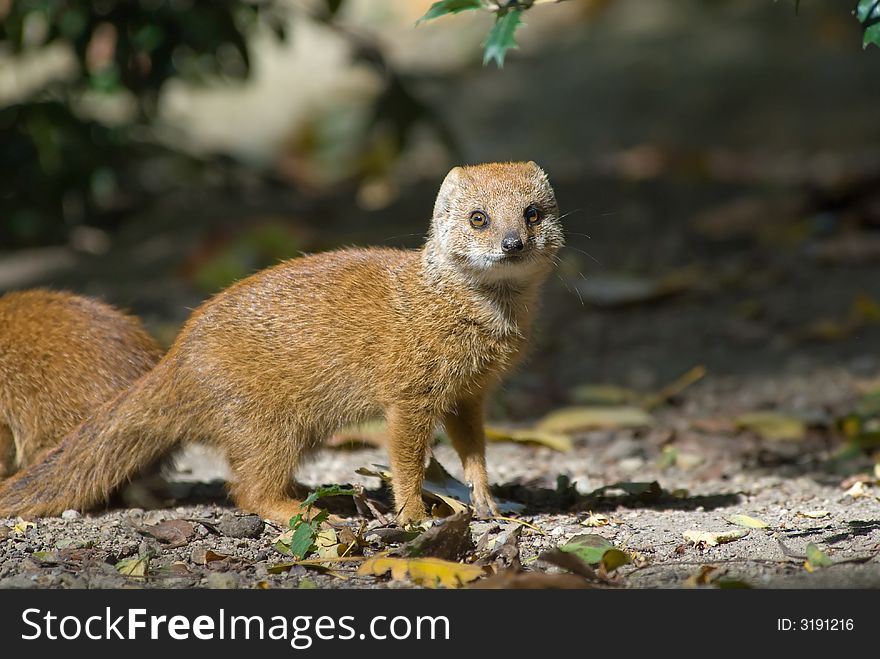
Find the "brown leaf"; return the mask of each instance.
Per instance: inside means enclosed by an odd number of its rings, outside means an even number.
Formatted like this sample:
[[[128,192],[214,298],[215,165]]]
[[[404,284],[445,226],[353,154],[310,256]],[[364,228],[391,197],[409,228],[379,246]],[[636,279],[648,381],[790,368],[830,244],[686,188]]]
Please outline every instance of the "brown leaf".
[[[597,582],[602,581],[594,569],[574,553],[562,551],[556,548],[543,552],[539,557],[540,561],[546,562],[568,571],[588,580]]]
[[[568,573],[554,574],[544,572],[524,571],[513,569],[508,569],[481,581],[469,587],[476,589],[587,589],[596,587],[595,585],[577,575]]]
[[[437,524],[396,550],[393,554],[408,557],[425,557],[429,556],[452,561],[461,560],[473,547],[470,531],[471,512],[465,511],[446,518],[443,522]]]
[[[519,540],[522,534],[523,526],[516,526],[512,529],[499,535],[495,542],[495,546],[488,555],[478,561],[479,564],[490,566],[497,572],[511,567],[516,568],[520,568],[519,553]]]
[[[162,521],[155,525],[142,527],[141,531],[161,542],[166,543],[172,548],[183,546],[195,536],[195,529],[193,523],[180,519]]]
[[[230,557],[228,555],[216,552],[212,550],[201,547],[195,547],[191,554],[191,559],[194,564],[206,565],[213,562],[222,561]]]

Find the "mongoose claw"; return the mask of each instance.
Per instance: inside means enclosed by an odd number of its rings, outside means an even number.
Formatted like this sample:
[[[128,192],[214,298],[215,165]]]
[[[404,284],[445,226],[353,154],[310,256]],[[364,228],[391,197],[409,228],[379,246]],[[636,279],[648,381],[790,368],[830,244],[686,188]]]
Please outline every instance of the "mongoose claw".
[[[470,484],[471,494],[471,501],[475,511],[476,518],[487,519],[493,517],[498,516],[498,510],[492,495],[486,491],[476,491],[472,483]]]

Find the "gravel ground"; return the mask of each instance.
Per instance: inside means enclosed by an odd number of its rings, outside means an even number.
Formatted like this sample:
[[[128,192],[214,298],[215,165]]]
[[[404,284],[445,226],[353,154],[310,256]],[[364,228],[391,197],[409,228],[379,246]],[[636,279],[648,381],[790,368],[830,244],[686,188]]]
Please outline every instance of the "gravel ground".
[[[769,398],[789,411],[834,414],[856,398],[859,381],[841,372],[821,371],[775,381],[749,382],[711,378],[693,387],[679,405],[660,411],[656,426],[648,430],[595,431],[577,437],[574,450],[564,454],[544,447],[507,443],[489,445],[490,475],[500,496],[527,504],[518,541],[518,560],[526,571],[559,571],[536,557],[579,534],[596,533],[631,553],[635,560],[612,574],[612,586],[630,588],[687,587],[689,578],[712,566],[707,582],[742,582],[753,587],[880,587],[880,488],[867,484],[864,497],[847,494],[847,474],[870,470],[870,460],[860,457],[840,468],[827,460],[838,444],[819,429],[799,441],[770,441],[727,429],[715,410],[753,409]],[[351,588],[412,587],[412,583],[354,574],[355,565],[341,565],[334,571],[298,566],[277,574],[272,567],[290,561],[272,546],[282,530],[231,508],[217,485],[198,484],[225,476],[224,462],[205,449],[191,448],[177,459],[170,490],[177,493],[183,505],[155,509],[121,508],[83,516],[71,510],[61,517],[35,520],[36,526],[14,530],[15,520],[0,520],[0,588],[192,587],[225,588]],[[390,498],[375,478],[356,474],[356,468],[387,462],[382,448],[324,449],[298,475],[304,485],[348,483],[364,485],[368,497],[387,510]],[[380,522],[357,514],[352,505],[330,503],[330,509],[369,541],[363,551],[367,555],[396,546],[392,531],[373,532]],[[686,531],[722,532],[737,529],[724,518],[743,513],[770,524],[767,529],[751,529],[746,537],[713,547],[696,546],[683,538]],[[471,534],[478,549],[470,551],[471,560],[495,541],[503,541],[521,524],[501,520],[471,522]],[[614,483],[657,480],[664,492],[657,497],[595,495],[595,489]],[[150,536],[157,524],[170,520],[188,520],[192,536],[168,543]],[[810,572],[803,567],[806,544],[814,543],[837,564]],[[114,567],[121,559],[150,557],[146,580],[123,575]],[[441,442],[434,455],[454,476],[461,476],[453,450]],[[838,400],[819,400],[811,381],[835,382]],[[603,515],[609,523],[592,529],[584,525],[591,515]],[[803,516],[823,510],[822,518]],[[213,503],[194,503],[214,497]],[[668,459],[673,446],[676,460]]]

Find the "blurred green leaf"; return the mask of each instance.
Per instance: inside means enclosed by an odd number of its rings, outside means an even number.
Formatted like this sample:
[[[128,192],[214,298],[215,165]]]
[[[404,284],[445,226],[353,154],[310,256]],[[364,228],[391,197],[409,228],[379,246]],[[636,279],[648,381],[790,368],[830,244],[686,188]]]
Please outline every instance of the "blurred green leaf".
[[[518,48],[515,38],[515,33],[521,22],[522,10],[518,9],[502,10],[497,13],[495,24],[490,32],[484,45],[484,55],[483,62],[484,66],[494,59],[499,68],[503,68],[506,52],[510,49]]]
[[[860,0],[857,6],[856,14],[858,19],[862,25],[864,30],[863,39],[863,47],[867,48],[868,45],[873,44],[880,47],[880,0]]]
[[[464,11],[482,9],[484,6],[481,0],[441,0],[431,5],[428,11],[417,22],[417,24],[440,17],[445,15],[458,13]]]

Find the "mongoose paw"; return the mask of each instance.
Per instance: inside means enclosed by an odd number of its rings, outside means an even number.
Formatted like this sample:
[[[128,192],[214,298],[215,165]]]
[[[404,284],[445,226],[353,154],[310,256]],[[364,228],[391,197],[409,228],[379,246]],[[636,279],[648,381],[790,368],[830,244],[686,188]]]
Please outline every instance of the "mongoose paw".
[[[477,518],[485,519],[498,516],[499,512],[496,504],[490,492],[484,489],[475,488],[471,484],[471,499],[475,512]]]

